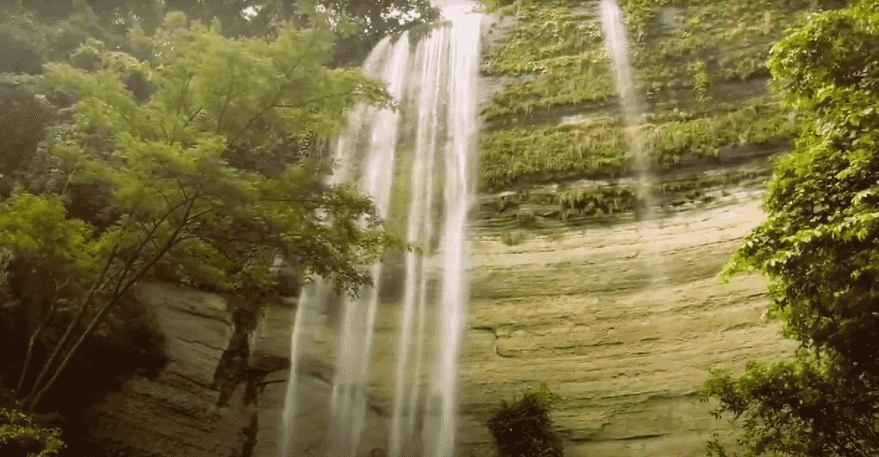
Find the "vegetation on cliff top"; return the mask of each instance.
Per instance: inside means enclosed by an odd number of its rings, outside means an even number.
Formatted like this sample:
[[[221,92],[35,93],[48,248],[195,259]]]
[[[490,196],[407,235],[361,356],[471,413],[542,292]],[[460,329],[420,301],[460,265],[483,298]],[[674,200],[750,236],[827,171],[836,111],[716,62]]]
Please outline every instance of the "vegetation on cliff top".
[[[716,414],[732,414],[743,426],[737,440],[745,455],[813,455],[865,456],[879,454],[879,251],[879,116],[879,7],[875,2],[862,0],[850,8],[817,15],[773,48],[769,68],[785,90],[789,105],[797,109],[814,113],[818,121],[805,124],[795,151],[778,162],[764,203],[769,218],[752,232],[730,261],[725,274],[757,269],[770,277],[771,315],[784,323],[784,335],[801,342],[795,360],[768,365],[751,361],[743,377],[717,370],[706,385],[708,395],[720,401]],[[709,443],[714,455],[729,456],[720,438]]]
[[[766,72],[765,63],[770,44],[784,36],[784,31],[799,21],[812,4],[808,1],[778,2],[723,2],[694,0],[674,3],[630,0],[622,3],[628,22],[631,50],[639,86],[643,92],[669,87],[695,87],[702,74],[692,71],[694,65],[702,65],[705,74],[713,83],[748,79]],[[615,95],[609,55],[605,49],[595,3],[560,1],[537,3],[522,1],[501,9],[501,13],[516,14],[517,26],[511,37],[485,57],[483,71],[488,74],[533,74],[535,78],[512,83],[483,111],[483,119],[490,120],[498,116],[529,112],[539,108],[548,108],[562,104],[605,100]],[[666,19],[663,8],[673,8]]]

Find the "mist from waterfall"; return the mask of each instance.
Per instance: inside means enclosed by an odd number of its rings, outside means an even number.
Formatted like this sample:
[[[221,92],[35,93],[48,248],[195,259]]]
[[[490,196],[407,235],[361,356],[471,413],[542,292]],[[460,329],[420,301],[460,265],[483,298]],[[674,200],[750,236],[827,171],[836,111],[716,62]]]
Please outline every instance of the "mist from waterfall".
[[[384,82],[400,109],[396,110],[359,106],[350,112],[348,125],[335,146],[336,168],[328,183],[356,183],[360,191],[371,196],[382,218],[390,216],[394,194],[408,195],[405,214],[399,215],[408,241],[422,252],[405,252],[401,277],[392,280],[402,282],[401,296],[392,303],[384,303],[379,292],[383,274],[390,274],[382,264],[372,266],[373,287],[363,287],[356,298],[335,295],[325,281],[317,277],[304,288],[296,310],[291,338],[291,366],[281,427],[280,457],[291,457],[302,452],[297,442],[302,394],[303,366],[310,360],[323,360],[333,365],[331,394],[326,406],[325,442],[311,454],[337,457],[362,455],[361,439],[376,378],[388,381],[392,401],[387,433],[387,456],[416,455],[439,457],[454,455],[457,423],[457,398],[458,356],[466,320],[467,286],[466,213],[472,197],[471,161],[475,151],[477,129],[475,84],[477,72],[481,16],[457,7],[443,9],[444,22],[417,38],[407,33],[380,41],[361,67],[365,75]],[[397,318],[394,373],[375,373],[372,366],[377,314],[390,307]],[[322,334],[326,328],[332,328],[332,338]]]

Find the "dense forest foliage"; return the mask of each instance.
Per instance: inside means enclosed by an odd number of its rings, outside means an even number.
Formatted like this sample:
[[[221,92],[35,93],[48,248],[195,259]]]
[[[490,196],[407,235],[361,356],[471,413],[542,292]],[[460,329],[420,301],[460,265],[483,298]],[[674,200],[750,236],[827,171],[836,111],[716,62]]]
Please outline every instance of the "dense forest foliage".
[[[876,247],[879,240],[879,50],[879,8],[874,1],[859,1],[849,8],[815,15],[774,46],[768,67],[786,95],[788,106],[815,115],[815,122],[802,124],[795,151],[778,162],[764,203],[769,217],[748,236],[725,270],[729,274],[755,269],[770,277],[771,314],[784,323],[784,335],[801,342],[795,360],[767,365],[753,360],[742,377],[718,370],[707,384],[707,394],[720,401],[716,414],[726,413],[741,420],[742,431],[737,440],[739,455],[717,438],[709,444],[713,455],[867,456],[879,453],[879,320],[879,259]]]
[[[144,308],[131,298],[132,288],[145,279],[168,280],[241,298],[235,302],[255,309],[280,294],[273,267],[280,258],[299,279],[322,274],[350,293],[371,280],[366,267],[379,259],[386,247],[402,245],[399,239],[387,233],[370,200],[348,185],[328,186],[321,179],[333,169],[323,145],[345,122],[346,111],[359,102],[386,106],[391,101],[381,84],[362,77],[356,67],[339,68],[338,52],[351,40],[363,42],[436,17],[436,11],[426,1],[362,2],[239,1],[234,4],[195,1],[139,2],[72,1],[4,3],[0,33],[11,45],[0,52],[0,263],[0,344],[4,349],[0,362],[0,408],[9,405],[27,412],[51,410],[73,413],[135,372],[154,377],[166,362],[162,339]],[[45,455],[57,455],[57,433],[31,427],[28,421],[9,411],[5,430],[25,430],[25,435],[1,434],[0,446],[24,446],[26,433],[44,445]]]

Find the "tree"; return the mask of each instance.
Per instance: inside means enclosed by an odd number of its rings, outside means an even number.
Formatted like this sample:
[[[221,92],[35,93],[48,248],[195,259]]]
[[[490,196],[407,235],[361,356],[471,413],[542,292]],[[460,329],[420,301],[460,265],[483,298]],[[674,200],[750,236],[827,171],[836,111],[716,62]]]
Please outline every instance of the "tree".
[[[431,22],[439,18],[439,10],[431,5],[430,0],[378,0],[369,2],[357,0],[317,0],[317,3],[337,17],[346,17],[355,19],[358,27],[340,30],[338,34],[339,43],[333,61],[340,66],[359,62],[365,58],[371,48],[383,37],[394,33],[398,33],[417,25]]]
[[[818,14],[774,46],[768,67],[785,92],[789,105],[814,116],[811,123],[804,124],[794,152],[779,160],[764,203],[769,217],[748,236],[725,268],[725,276],[748,270],[759,270],[770,278],[771,315],[784,321],[783,334],[802,343],[796,359],[767,367],[756,363],[749,364],[746,375],[737,379],[717,370],[706,385],[707,393],[721,402],[717,412],[745,416],[743,436],[739,440],[751,455],[876,455],[879,450],[879,255],[879,49],[879,6],[873,1],[859,1],[850,8]],[[722,456],[724,452],[716,442],[710,446]]]
[[[385,105],[389,97],[379,85],[352,71],[332,71],[322,65],[333,44],[325,33],[282,25],[273,39],[228,39],[219,34],[217,25],[192,24],[182,13],[169,13],[155,35],[132,31],[132,54],[107,49],[102,42],[90,39],[76,51],[69,64],[47,63],[43,90],[73,93],[72,115],[51,128],[28,187],[19,186],[0,207],[0,256],[8,261],[28,256],[40,258],[58,284],[59,296],[52,299],[74,312],[69,327],[56,341],[34,382],[19,392],[24,408],[33,411],[86,340],[98,330],[135,284],[162,269],[185,283],[244,295],[271,291],[275,282],[268,270],[277,254],[304,275],[317,274],[334,279],[339,287],[353,291],[370,280],[367,267],[396,239],[385,233],[371,201],[347,186],[325,186],[320,178],[330,169],[320,158],[290,161],[290,150],[300,138],[329,136],[342,125],[345,111],[360,101]],[[229,154],[243,149],[274,167],[237,168],[230,163]],[[135,73],[153,88],[143,97],[124,82]],[[83,201],[97,201],[93,209],[71,217]]]
[[[31,1],[25,0],[22,4],[43,22],[52,23],[60,22],[74,25],[77,29],[86,30],[94,37],[98,37],[110,47],[121,45],[127,30],[136,24],[151,33],[160,25],[166,12],[177,11],[184,13],[190,20],[198,20],[205,24],[218,21],[225,37],[260,37],[272,34],[278,24],[291,23],[299,27],[311,26],[328,18],[338,41],[333,61],[335,65],[358,63],[381,38],[404,30],[416,25],[431,22],[439,17],[439,10],[431,5],[429,0],[240,0],[217,2],[198,0],[126,1],[86,0],[49,0]],[[73,40],[78,45],[82,40]]]
[[[495,441],[499,457],[560,457],[564,454],[561,439],[552,428],[552,421],[549,415],[552,404],[560,400],[559,396],[550,392],[543,383],[537,392],[527,391],[520,400],[514,400],[511,405],[504,402],[487,423],[489,429]]]

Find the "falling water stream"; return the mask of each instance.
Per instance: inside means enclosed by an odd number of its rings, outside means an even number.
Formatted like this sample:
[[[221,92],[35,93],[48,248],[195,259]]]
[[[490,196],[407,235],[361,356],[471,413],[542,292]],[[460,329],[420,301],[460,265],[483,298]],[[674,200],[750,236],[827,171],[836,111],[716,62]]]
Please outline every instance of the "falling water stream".
[[[467,208],[472,196],[471,162],[476,145],[477,127],[475,93],[481,16],[463,7],[444,7],[444,21],[418,39],[406,33],[380,42],[361,67],[366,76],[383,81],[401,109],[395,110],[359,106],[350,112],[347,130],[339,137],[335,150],[336,169],[328,183],[356,183],[360,191],[371,196],[382,218],[389,216],[393,192],[409,194],[404,224],[407,240],[422,251],[405,253],[402,277],[402,297],[396,303],[383,303],[379,288],[385,273],[382,263],[372,266],[373,287],[362,287],[356,298],[335,296],[326,282],[318,277],[303,289],[295,315],[291,341],[291,368],[282,420],[280,457],[299,455],[297,428],[303,396],[301,368],[307,359],[331,358],[334,368],[324,442],[317,454],[335,457],[363,455],[362,441],[369,402],[376,320],[381,306],[393,306],[397,312],[396,361],[394,372],[381,377],[390,383],[392,408],[388,425],[387,456],[416,455],[439,457],[454,455],[457,408],[456,388],[458,355],[466,319],[467,293],[465,233]],[[319,335],[321,328],[333,327],[332,347],[326,351]],[[398,164],[412,167],[401,171]]]
[[[643,222],[640,231],[648,236],[652,236],[660,231],[662,222],[653,212],[655,204],[652,194],[655,180],[643,142],[643,138],[638,132],[639,123],[644,112],[635,84],[633,69],[629,59],[630,50],[623,12],[614,0],[601,0],[599,6],[605,44],[611,54],[615,82],[625,129],[628,133],[631,153],[634,158],[634,167],[637,177],[636,195],[637,199],[636,213]],[[648,244],[653,251],[645,254],[643,264],[645,276],[652,282],[665,280],[664,270],[659,260],[659,252],[662,242],[655,238]]]

